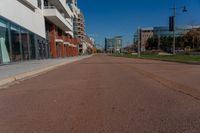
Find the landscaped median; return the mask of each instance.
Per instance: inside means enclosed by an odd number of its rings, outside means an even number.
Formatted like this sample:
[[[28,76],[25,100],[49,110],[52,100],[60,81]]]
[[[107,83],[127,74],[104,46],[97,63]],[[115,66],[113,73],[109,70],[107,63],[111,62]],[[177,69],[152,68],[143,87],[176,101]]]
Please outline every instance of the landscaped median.
[[[135,58],[144,59],[148,59],[159,60],[164,61],[177,62],[181,63],[196,64],[200,65],[200,55],[166,55],[150,54],[141,54],[141,55],[139,58],[138,55],[126,54],[114,54],[111,56],[120,57]]]

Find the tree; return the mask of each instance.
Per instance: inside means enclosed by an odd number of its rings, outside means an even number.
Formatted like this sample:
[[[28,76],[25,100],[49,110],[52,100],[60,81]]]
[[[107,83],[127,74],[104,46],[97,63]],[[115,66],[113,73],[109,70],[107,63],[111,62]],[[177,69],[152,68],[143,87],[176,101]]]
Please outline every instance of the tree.
[[[191,48],[195,49],[199,49],[200,47],[200,28],[198,29],[194,29],[189,32],[185,35],[183,37],[184,47],[190,46]]]
[[[157,46],[158,42],[157,44],[158,40],[159,39],[152,37],[147,40],[147,44],[146,49],[150,50],[157,49]]]

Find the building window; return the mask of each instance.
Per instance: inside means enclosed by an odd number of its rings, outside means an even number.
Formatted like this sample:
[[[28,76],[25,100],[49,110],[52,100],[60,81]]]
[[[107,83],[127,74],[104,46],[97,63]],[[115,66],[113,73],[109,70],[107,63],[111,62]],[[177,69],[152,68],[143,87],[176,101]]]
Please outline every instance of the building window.
[[[42,8],[42,4],[41,0],[37,0],[38,2],[38,8],[42,9],[40,8]]]

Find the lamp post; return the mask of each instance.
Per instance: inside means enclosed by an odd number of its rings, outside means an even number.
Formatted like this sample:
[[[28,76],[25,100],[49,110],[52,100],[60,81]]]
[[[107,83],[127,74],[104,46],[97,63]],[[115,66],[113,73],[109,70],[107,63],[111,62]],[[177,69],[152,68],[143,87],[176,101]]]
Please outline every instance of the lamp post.
[[[140,40],[140,36],[141,32],[140,34],[141,31],[139,26],[138,28],[138,32],[137,30],[138,34],[138,57],[141,57],[141,45],[139,44],[141,44]]]
[[[161,32],[161,29],[159,27],[158,32],[158,44],[157,49],[160,50],[161,40],[161,34],[160,36]]]
[[[173,11],[173,55],[177,54],[176,53],[176,38],[175,33],[176,35],[175,31],[176,33],[176,10],[178,9],[182,9],[182,12],[187,12],[186,6],[181,7],[177,8],[175,2],[174,3],[174,7],[170,9],[174,10]]]

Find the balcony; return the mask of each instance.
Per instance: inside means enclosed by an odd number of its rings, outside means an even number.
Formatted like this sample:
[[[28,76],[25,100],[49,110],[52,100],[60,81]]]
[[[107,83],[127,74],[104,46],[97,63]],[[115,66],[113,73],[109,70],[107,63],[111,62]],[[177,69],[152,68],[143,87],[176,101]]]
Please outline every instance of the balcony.
[[[21,0],[21,3],[22,2],[33,9],[37,9],[37,1],[35,0]],[[19,1],[20,1],[20,0],[19,0]]]
[[[57,26],[64,31],[72,31],[72,27],[73,29],[72,25],[69,24],[69,23],[59,11],[53,6],[45,6],[44,9],[43,14],[44,12],[44,15],[46,18],[47,19]]]
[[[67,37],[64,37],[64,44],[67,45],[71,45],[72,43],[72,39]]]
[[[80,40],[76,38],[73,39],[73,44],[76,45],[80,44]]]
[[[55,41],[60,43],[64,42],[63,39],[63,37],[58,35],[56,35],[56,40]]]
[[[52,6],[53,4],[57,9],[63,13],[64,13],[65,17],[68,18],[66,17],[71,17],[73,14],[70,9],[69,6],[68,7],[65,0],[48,0],[49,4],[50,2]]]

